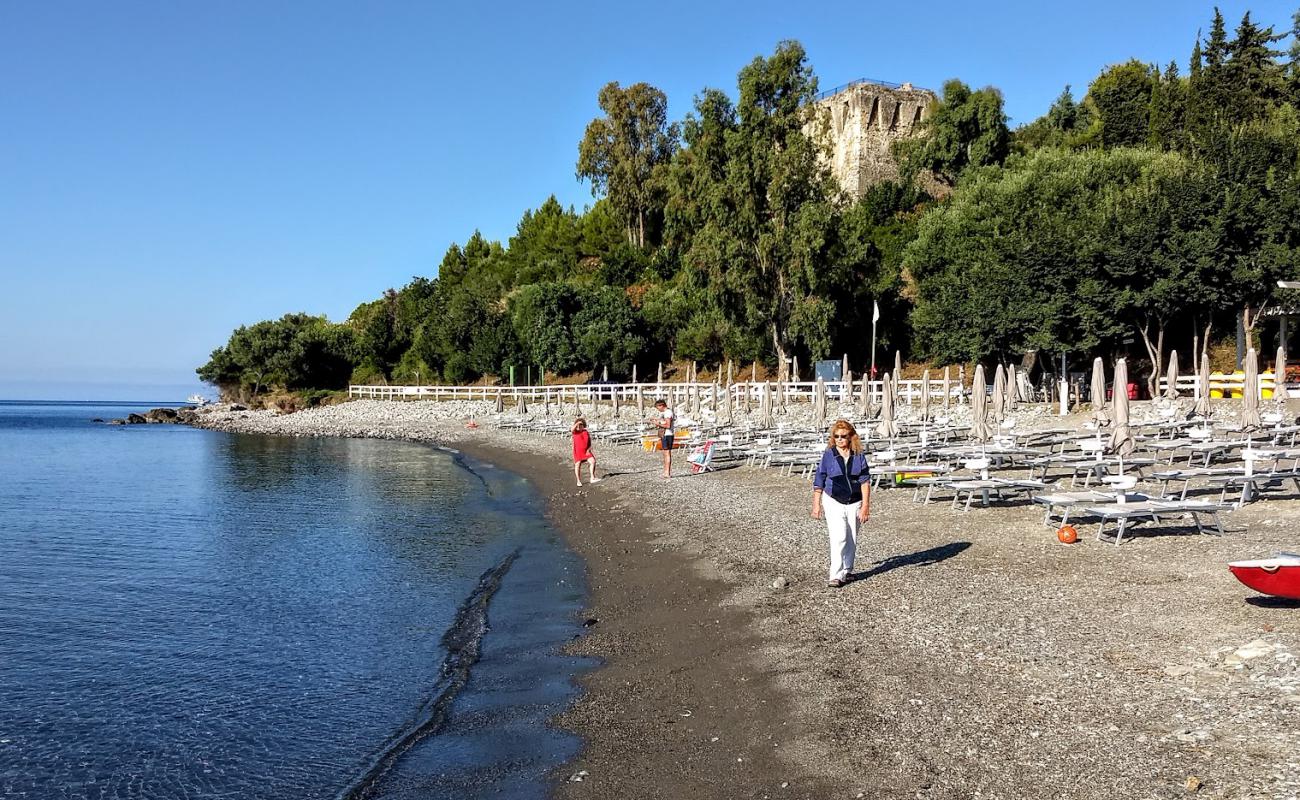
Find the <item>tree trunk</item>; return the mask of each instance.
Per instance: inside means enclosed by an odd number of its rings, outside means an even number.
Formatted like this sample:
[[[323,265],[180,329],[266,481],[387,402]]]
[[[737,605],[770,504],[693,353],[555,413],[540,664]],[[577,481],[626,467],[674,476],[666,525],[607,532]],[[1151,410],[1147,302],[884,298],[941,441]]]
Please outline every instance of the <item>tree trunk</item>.
[[[645,248],[645,211],[639,209],[637,213],[638,217],[639,234],[638,243],[639,247],[643,249]]]
[[[1163,372],[1163,344],[1165,329],[1165,321],[1160,318],[1156,318],[1157,330],[1156,342],[1152,341],[1150,335],[1150,320],[1148,317],[1139,329],[1153,368],[1147,379],[1149,396],[1153,398],[1157,396],[1158,382]]]
[[[786,364],[786,347],[777,322],[772,322],[771,327],[772,339],[778,364],[777,369],[777,381],[783,381],[787,380]]]

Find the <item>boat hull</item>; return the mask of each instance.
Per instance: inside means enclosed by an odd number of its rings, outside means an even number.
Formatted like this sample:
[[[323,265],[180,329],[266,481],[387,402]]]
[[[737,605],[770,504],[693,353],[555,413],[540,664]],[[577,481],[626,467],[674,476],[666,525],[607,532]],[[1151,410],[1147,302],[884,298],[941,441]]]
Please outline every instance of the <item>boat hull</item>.
[[[1261,593],[1282,598],[1300,599],[1300,563],[1291,563],[1276,561],[1258,561],[1229,564],[1229,569],[1240,582],[1252,589]]]

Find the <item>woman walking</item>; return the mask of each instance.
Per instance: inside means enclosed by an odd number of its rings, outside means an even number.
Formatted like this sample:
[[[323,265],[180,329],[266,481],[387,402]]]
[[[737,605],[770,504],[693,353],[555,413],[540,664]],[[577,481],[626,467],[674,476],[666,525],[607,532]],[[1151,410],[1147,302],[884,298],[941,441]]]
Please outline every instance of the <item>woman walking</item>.
[[[823,454],[814,479],[811,516],[815,519],[825,517],[828,529],[830,558],[828,588],[839,588],[849,581],[854,563],[859,526],[870,518],[870,471],[860,438],[852,424],[842,418],[832,424],[827,449]]]
[[[577,486],[581,487],[580,467],[583,462],[588,463],[589,483],[598,483],[601,479],[595,476],[595,467],[596,459],[592,451],[590,435],[585,418],[579,416],[575,421],[572,428],[574,467],[574,473]]]

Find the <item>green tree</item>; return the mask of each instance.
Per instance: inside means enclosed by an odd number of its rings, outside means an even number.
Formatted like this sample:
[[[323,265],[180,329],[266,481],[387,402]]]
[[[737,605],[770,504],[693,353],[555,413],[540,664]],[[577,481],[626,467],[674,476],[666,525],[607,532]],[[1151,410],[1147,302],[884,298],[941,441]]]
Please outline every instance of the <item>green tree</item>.
[[[1153,84],[1150,105],[1149,118],[1148,143],[1163,150],[1182,150],[1184,145],[1184,127],[1186,112],[1186,92],[1184,82],[1180,77],[1176,63],[1171,61],[1168,65],[1164,74]]]
[[[663,181],[665,170],[677,147],[678,128],[667,120],[667,97],[662,91],[646,83],[638,83],[624,89],[612,81],[600,90],[597,103],[606,116],[591,121],[579,146],[577,177],[591,181],[594,197],[604,194],[624,220],[629,241],[641,247],[646,246],[663,207]]]
[[[1158,80],[1154,68],[1135,60],[1111,67],[1100,74],[1089,87],[1088,100],[1096,109],[1101,123],[1101,140],[1104,147],[1110,148],[1141,145],[1147,142],[1149,136],[1152,95]]]
[[[510,300],[510,312],[515,333],[531,362],[556,372],[567,372],[579,366],[582,360],[578,345],[573,336],[572,319],[578,308],[578,294],[570,284],[560,282],[546,282],[523,286]]]
[[[897,150],[903,175],[915,175],[924,170],[929,171],[945,184],[953,186],[965,168],[1001,164],[1010,152],[1010,137],[1000,91],[991,87],[974,91],[961,81],[953,79],[944,83],[942,99],[934,104],[924,125],[924,138],[899,142]]]

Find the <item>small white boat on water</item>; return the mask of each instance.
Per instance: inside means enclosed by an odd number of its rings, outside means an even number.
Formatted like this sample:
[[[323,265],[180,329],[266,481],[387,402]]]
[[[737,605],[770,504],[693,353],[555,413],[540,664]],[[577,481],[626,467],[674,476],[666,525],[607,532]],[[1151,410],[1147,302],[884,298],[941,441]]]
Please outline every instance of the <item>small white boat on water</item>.
[[[187,403],[199,406],[204,406],[210,402],[208,398],[202,395],[196,393],[191,395],[187,399]]]

